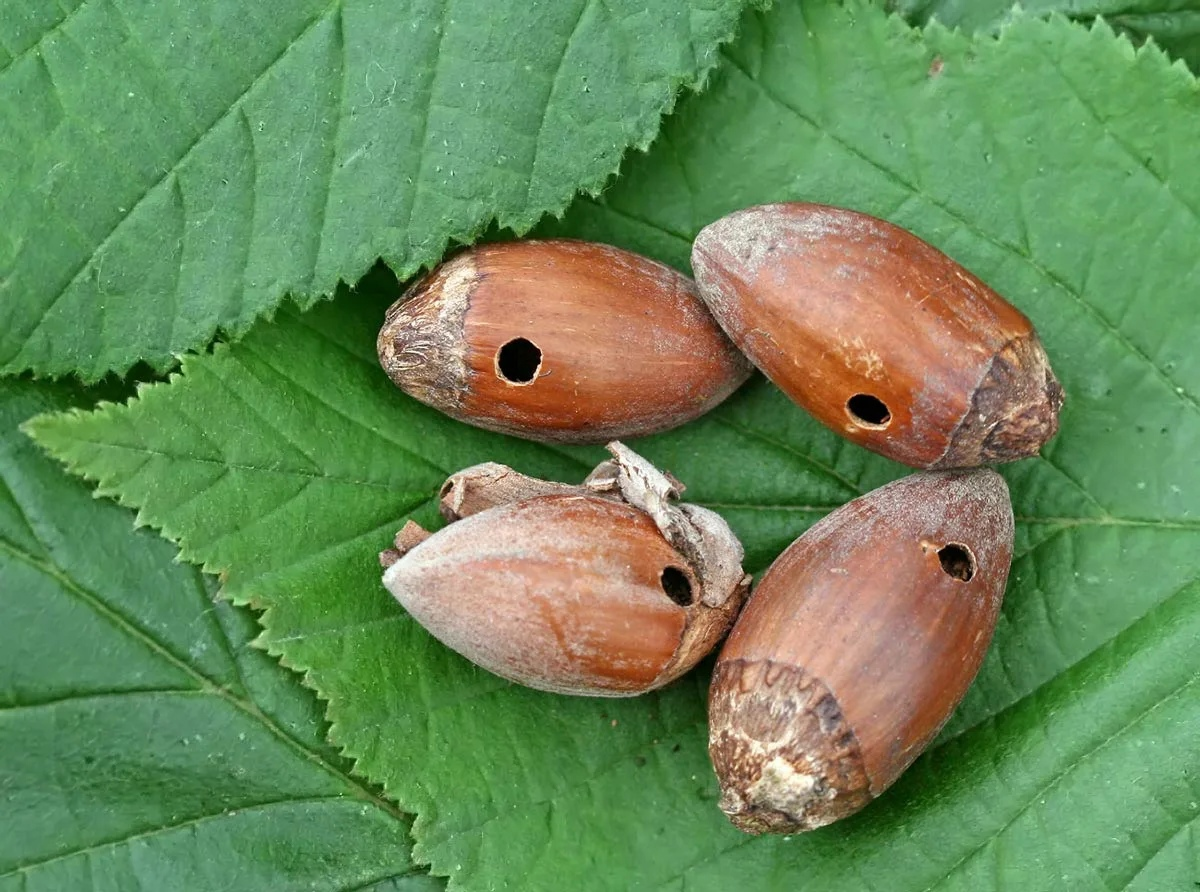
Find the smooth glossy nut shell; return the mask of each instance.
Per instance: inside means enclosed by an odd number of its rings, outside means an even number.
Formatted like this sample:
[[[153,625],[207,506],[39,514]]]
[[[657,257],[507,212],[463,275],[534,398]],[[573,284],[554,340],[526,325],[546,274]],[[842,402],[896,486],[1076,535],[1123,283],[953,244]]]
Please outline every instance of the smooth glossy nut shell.
[[[858,810],[889,787],[935,737],[977,674],[994,630],[1011,561],[1013,521],[1006,483],[991,470],[918,473],[862,496],[827,516],[792,544],[769,568],[747,603],[718,659],[710,692],[710,753],[722,790],[721,807],[738,827],[750,833],[813,830]]]
[[[742,600],[740,592],[717,607],[704,604],[700,581],[684,557],[668,543],[647,513],[621,502],[596,496],[549,495],[491,508],[456,521],[414,547],[386,569],[383,583],[409,613],[440,641],[485,669],[523,685],[553,692],[599,696],[633,695],[662,686],[687,671],[723,638]]]
[[[381,367],[407,393],[457,419],[484,428],[542,441],[598,444],[616,438],[641,436],[673,428],[713,408],[744,382],[753,369],[712,318],[689,278],[659,263],[607,245],[566,240],[502,242],[475,247],[456,256],[413,285],[389,310],[377,344]]]
[[[692,264],[700,292],[721,325],[753,362],[792,399],[837,433],[871,450],[917,468],[969,467],[1032,456],[1055,434],[1064,395],[1029,319],[952,259],[910,233],[883,220],[849,210],[805,203],[785,203],[750,208],[723,217],[702,230],[693,244]]]

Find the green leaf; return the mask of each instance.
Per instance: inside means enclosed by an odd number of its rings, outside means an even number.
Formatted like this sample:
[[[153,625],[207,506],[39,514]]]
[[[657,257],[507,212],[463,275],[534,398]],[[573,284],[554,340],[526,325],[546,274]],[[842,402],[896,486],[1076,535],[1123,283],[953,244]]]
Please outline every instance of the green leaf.
[[[927,24],[935,19],[947,27],[995,33],[1012,20],[1023,15],[1047,15],[1058,13],[1080,22],[1088,23],[1101,16],[1111,25],[1140,43],[1149,39],[1174,57],[1181,59],[1195,72],[1200,71],[1200,0],[1052,0],[1023,0],[1019,4],[1009,0],[884,0],[885,7],[902,15],[913,24]]]
[[[92,498],[86,487],[67,478],[16,429],[29,415],[70,405],[66,390],[0,381],[0,709],[0,788],[3,792],[4,832],[0,834],[0,890],[123,889],[382,889],[432,892],[443,885],[412,867],[407,820],[348,771],[346,762],[324,742],[318,702],[294,677],[249,643],[257,628],[249,612],[212,601],[212,587],[198,570],[175,562],[175,549],[146,531],[132,532],[127,512]]]
[[[0,373],[31,369],[50,376],[76,372],[90,380],[143,359],[163,369],[177,352],[205,344],[218,329],[238,336],[290,293],[305,306],[360,276],[380,256],[404,277],[438,259],[449,241],[470,239],[492,220],[522,232],[547,212],[560,213],[578,189],[597,190],[630,145],[645,149],[681,88],[698,89],[715,62],[717,45],[730,38],[745,0],[578,0],[539,4],[436,0],[381,4],[360,0],[249,4],[227,0],[33,4],[20,0],[0,0],[0,298]]]
[[[628,701],[587,701],[521,690],[470,666],[417,629],[381,588],[375,555],[408,513],[428,524],[442,476],[476,460],[502,460],[530,473],[577,481],[597,456],[506,439],[454,424],[394,392],[373,359],[374,332],[389,295],[300,314],[288,311],[238,344],[187,360],[172,383],[145,388],[131,405],[42,417],[28,428],[49,450],[181,544],[184,556],[226,573],[226,594],[266,608],[264,640],[328,699],[332,740],[417,819],[418,856],[460,888],[773,889],[1186,889],[1200,873],[1200,651],[1200,461],[1200,323],[1192,307],[1200,282],[1200,173],[1188,160],[1200,139],[1200,91],[1191,76],[1154,51],[1137,52],[1102,25],[1087,31],[1062,19],[1017,21],[999,41],[910,29],[872,7],[813,1],[749,18],[708,94],[683,104],[650,154],[634,159],[601,201],[580,201],[559,231],[611,241],[684,265],[695,230],[727,210],[789,197],[831,201],[889,217],[941,247],[1007,295],[1035,320],[1069,396],[1061,432],[1040,458],[1005,468],[1018,518],[1017,552],[996,640],[977,683],[936,746],[887,794],[854,819],[793,839],[742,837],[719,814],[705,748],[704,673],[696,673],[664,691]],[[904,472],[821,428],[759,378],[712,414],[638,447],[689,485],[688,496],[722,511],[746,542],[751,570],[761,571],[786,544],[831,507]]]

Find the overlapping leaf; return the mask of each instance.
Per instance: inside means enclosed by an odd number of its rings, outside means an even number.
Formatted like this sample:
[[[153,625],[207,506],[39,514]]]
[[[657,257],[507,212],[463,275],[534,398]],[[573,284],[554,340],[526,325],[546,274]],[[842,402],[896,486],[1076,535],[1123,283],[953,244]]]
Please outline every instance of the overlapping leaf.
[[[1049,0],[1027,0],[1017,3],[1012,0],[885,0],[884,6],[903,15],[911,22],[925,24],[935,19],[946,26],[994,33],[1014,17],[1058,13],[1087,24],[1101,16],[1111,25],[1139,41],[1150,39],[1173,56],[1184,60],[1194,72],[1200,71],[1200,2],[1193,0]]]
[[[1006,469],[1018,518],[1017,555],[995,644],[980,678],[940,742],[887,796],[856,818],[798,839],[742,837],[720,817],[704,750],[703,674],[636,701],[593,702],[522,691],[470,667],[418,630],[380,588],[374,555],[407,513],[427,522],[444,473],[487,458],[560,479],[579,479],[596,455],[519,443],[454,424],[396,394],[374,363],[372,345],[386,293],[372,305],[291,314],[234,346],[185,362],[182,375],[124,407],[43,418],[30,429],[45,446],[227,578],[227,594],[265,607],[266,641],[329,699],[333,738],[404,807],[417,812],[418,854],[462,888],[1092,889],[1185,887],[1200,869],[1194,838],[1200,811],[1200,523],[1194,513],[1200,494],[1200,358],[1192,299],[1200,283],[1200,170],[1189,162],[1200,139],[1200,96],[1194,79],[1153,51],[1137,53],[1103,26],[1088,31],[1063,20],[1017,22],[997,41],[909,29],[868,6],[812,2],[749,18],[709,94],[684,104],[649,157],[635,159],[602,201],[580,203],[561,229],[686,263],[689,238],[715,216],[752,203],[792,197],[846,204],[890,218],[939,245],[1012,298],[1037,324],[1069,395],[1061,433],[1041,457]],[[785,544],[828,508],[902,471],[834,438],[758,379],[707,418],[640,446],[689,485],[688,495],[723,512],[746,542],[751,569],[761,570]]]
[[[548,212],[559,213],[578,189],[596,189],[629,146],[646,147],[680,88],[697,88],[715,61],[717,45],[730,37],[745,0],[621,0],[499,4],[479,0],[414,0],[381,4],[360,0],[253,4],[225,1],[35,3],[2,0],[0,9],[0,373],[24,369],[94,378],[145,359],[162,368],[176,352],[205,344],[219,328],[238,335],[290,293],[305,304],[362,275],[379,256],[404,275],[437,259],[450,239],[468,239],[493,219],[520,231]]]
[[[411,866],[407,823],[390,804],[348,774],[347,765],[324,741],[318,703],[292,676],[248,644],[257,627],[246,611],[212,601],[212,587],[195,568],[176,563],[174,549],[148,532],[131,531],[127,512],[92,499],[86,487],[67,478],[16,429],[31,414],[68,405],[65,392],[9,381],[0,385],[0,734],[0,889],[27,892],[74,889],[390,889],[399,892],[432,892],[443,885]]]

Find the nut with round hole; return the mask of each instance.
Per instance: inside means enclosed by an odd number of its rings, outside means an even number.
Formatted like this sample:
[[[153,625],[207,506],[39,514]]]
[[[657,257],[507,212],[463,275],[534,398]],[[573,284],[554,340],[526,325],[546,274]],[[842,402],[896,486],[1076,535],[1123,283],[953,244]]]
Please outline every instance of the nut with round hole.
[[[723,217],[703,229],[694,242],[692,262],[699,290],[715,317],[749,358],[793,400],[834,431],[867,448],[916,468],[953,468],[1011,461],[1033,455],[1056,433],[1064,395],[1033,326],[1023,314],[953,260],[904,229],[862,213],[815,204],[783,203],[748,208]]]
[[[493,463],[456,473],[443,489],[443,510],[454,521],[432,536],[410,521],[396,536],[396,547],[381,553],[384,585],[416,621],[448,647],[495,674],[533,688],[574,695],[631,696],[663,686],[689,670],[725,636],[747,592],[750,580],[741,569],[742,547],[720,516],[697,506],[677,503],[679,484],[618,443],[609,445],[613,456],[577,487],[536,481]]]
[[[752,367],[713,320],[690,279],[662,264],[611,246],[570,240],[531,240],[481,245],[462,252],[415,283],[388,311],[376,345],[381,365],[392,381],[411,396],[455,418],[480,427],[545,442],[596,443],[668,430],[703,414],[731,394],[752,373]]]
[[[751,833],[807,831],[857,812],[890,786],[935,737],[978,673],[996,623],[1012,556],[1013,516],[1004,479],[989,469],[918,473],[868,493],[826,516],[791,545],[767,570],[746,604],[716,662],[709,700],[709,751],[721,788],[720,806],[738,828]]]

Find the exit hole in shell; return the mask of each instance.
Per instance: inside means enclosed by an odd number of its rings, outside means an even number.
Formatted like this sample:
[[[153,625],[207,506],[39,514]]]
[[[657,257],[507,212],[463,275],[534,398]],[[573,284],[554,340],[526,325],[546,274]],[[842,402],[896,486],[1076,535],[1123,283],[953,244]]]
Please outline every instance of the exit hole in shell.
[[[862,426],[883,429],[891,422],[891,414],[887,405],[875,396],[863,393],[853,395],[847,402],[846,407],[853,421]]]
[[[963,582],[969,582],[976,573],[976,565],[974,556],[967,546],[957,543],[949,543],[937,551],[940,563],[944,572],[953,577]]]
[[[660,576],[660,583],[663,590],[672,601],[681,606],[686,607],[693,603],[693,594],[692,585],[685,572],[678,567],[666,566]]]
[[[515,338],[502,345],[496,355],[496,373],[504,380],[515,385],[526,385],[532,383],[536,378],[541,365],[542,353],[537,345],[525,338]]]

